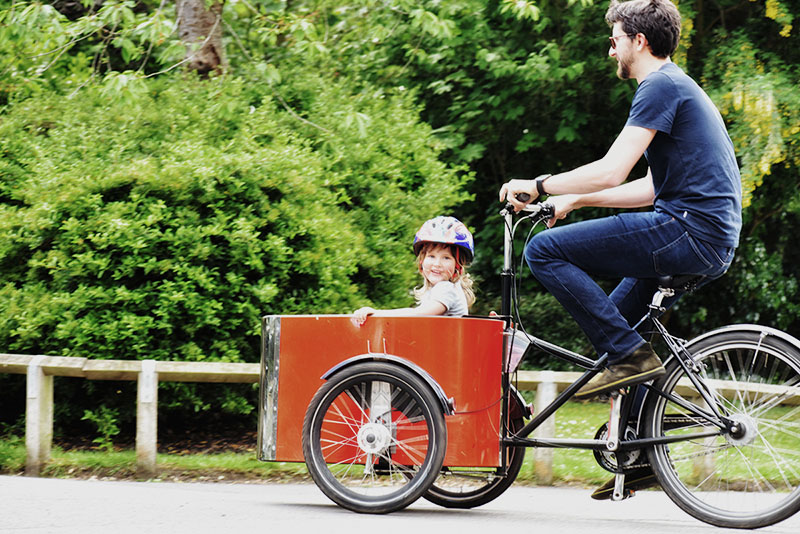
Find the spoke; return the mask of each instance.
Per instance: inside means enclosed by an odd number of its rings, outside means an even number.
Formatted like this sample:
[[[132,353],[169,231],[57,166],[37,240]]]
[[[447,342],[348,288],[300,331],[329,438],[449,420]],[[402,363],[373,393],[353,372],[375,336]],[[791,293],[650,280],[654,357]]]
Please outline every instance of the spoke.
[[[775,420],[775,423],[787,424],[792,426],[796,426],[800,429],[800,422],[785,422],[792,418],[796,415],[800,414],[800,404],[798,406],[792,409],[788,412],[782,416]]]
[[[355,426],[348,424],[354,432],[357,432],[358,428],[364,421],[368,420],[368,416],[361,407],[352,397],[348,396],[348,397],[355,402],[350,403],[346,402],[343,398],[340,402],[338,398],[332,403],[331,408],[340,418],[343,422],[352,421],[354,422]],[[354,404],[359,408],[361,416],[360,418],[353,414],[351,408]],[[347,414],[343,413],[340,404],[347,412]]]
[[[421,464],[424,460],[426,451],[422,451],[408,446],[403,442],[396,442],[397,446],[417,465]]]
[[[427,420],[426,417],[421,415],[416,417],[410,418],[403,418],[402,427],[399,421],[396,426],[399,428],[408,428],[412,427],[421,422],[425,422]]]
[[[336,452],[342,448],[346,446],[352,446],[356,444],[356,440],[340,440],[336,441],[329,439],[324,439],[320,439],[321,450],[325,453],[327,457]],[[336,447],[332,450],[330,449]]]
[[[765,450],[770,459],[771,459],[778,470],[786,486],[787,487],[791,488],[792,484],[787,477],[785,472],[784,467],[791,472],[790,474],[796,478],[798,477],[798,472],[792,468],[792,466],[785,461],[779,461],[777,456],[778,450],[776,449],[760,435],[760,437],[764,445]]]
[[[327,443],[331,445],[336,445],[338,444],[342,446],[356,443],[357,439],[355,436],[351,437],[345,437],[328,432],[326,433],[332,434],[336,438],[341,438],[337,440],[335,440],[327,437],[325,438],[320,437],[320,443]]]
[[[738,382],[735,371],[733,368],[729,355],[726,350],[724,353],[725,360],[728,370],[728,374],[729,380],[738,386]],[[737,397],[743,406],[745,404],[744,400],[741,396],[741,389],[738,387],[733,388]]]
[[[762,401],[762,405],[757,409],[752,411],[749,415],[756,417],[782,403],[787,399],[800,396],[800,389],[797,384],[800,383],[800,375],[799,377],[790,384],[785,383],[778,387],[784,386],[788,389],[782,392],[775,392],[771,397],[767,397]]]
[[[712,470],[706,477],[697,484],[695,485],[694,489],[697,490],[699,489],[702,490],[705,483],[718,473],[714,470]],[[719,486],[719,480],[716,485]]]
[[[800,440],[800,432],[795,431],[791,431],[786,427],[790,425],[784,423],[778,424],[777,422],[773,423],[769,421],[761,420],[760,419],[759,424],[760,427],[765,427],[768,429],[778,431],[789,436],[794,437]],[[793,426],[797,426],[795,423]]]
[[[346,425],[348,429],[355,433],[364,424],[363,420],[348,417],[340,413],[334,414],[340,416],[335,418],[330,413],[325,416],[324,424],[327,426],[336,425]]]
[[[776,489],[754,464],[738,447],[732,447],[738,454],[742,460],[744,465],[751,474],[753,478],[762,480],[764,484],[771,492],[775,492]],[[763,491],[760,486],[758,489],[759,491]]]
[[[344,481],[349,475],[349,473],[354,465],[359,465],[358,461],[361,456],[362,455],[358,454],[340,462],[330,464],[330,467],[347,467],[339,474],[333,473],[339,481]],[[331,470],[332,472],[335,470]]]

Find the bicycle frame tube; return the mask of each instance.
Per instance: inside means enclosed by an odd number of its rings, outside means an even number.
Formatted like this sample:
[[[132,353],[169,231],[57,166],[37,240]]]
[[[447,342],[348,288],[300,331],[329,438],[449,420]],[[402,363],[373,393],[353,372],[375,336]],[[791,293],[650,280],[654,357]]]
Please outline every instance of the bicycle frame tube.
[[[512,231],[513,217],[511,213],[507,211],[504,216],[504,258],[503,269],[501,275],[501,315],[507,318],[507,325],[509,325],[512,311],[512,285],[514,280],[513,267],[513,238]]]

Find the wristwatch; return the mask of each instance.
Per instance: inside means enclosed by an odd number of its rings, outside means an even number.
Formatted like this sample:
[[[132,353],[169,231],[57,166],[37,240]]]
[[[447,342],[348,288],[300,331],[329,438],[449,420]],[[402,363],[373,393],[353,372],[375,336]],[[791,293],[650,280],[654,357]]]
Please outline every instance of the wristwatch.
[[[544,181],[552,177],[552,174],[545,174],[535,179],[535,183],[537,192],[540,197],[548,194],[544,191]]]

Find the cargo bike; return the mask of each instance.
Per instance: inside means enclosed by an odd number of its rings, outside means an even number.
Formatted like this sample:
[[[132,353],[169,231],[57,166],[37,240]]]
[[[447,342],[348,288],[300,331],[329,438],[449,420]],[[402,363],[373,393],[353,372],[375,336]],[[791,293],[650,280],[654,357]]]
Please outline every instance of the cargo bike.
[[[759,528],[784,520],[800,510],[800,341],[777,329],[751,324],[729,325],[687,341],[672,336],[659,320],[665,299],[692,288],[693,276],[660,279],[649,310],[638,325],[661,338],[669,353],[661,353],[667,372],[654,382],[612,393],[608,422],[587,439],[535,438],[530,435],[605,366],[605,357],[593,360],[514,328],[515,293],[514,234],[521,223],[539,224],[551,216],[552,206],[534,203],[518,217],[507,207],[500,213],[506,225],[501,314],[497,317],[371,317],[361,328],[339,315],[269,316],[262,318],[261,392],[259,410],[258,455],[262,461],[305,462],[312,479],[326,496],[344,508],[361,513],[387,513],[401,510],[421,497],[447,508],[474,508],[496,499],[516,480],[527,447],[591,449],[599,465],[615,475],[612,501],[629,497],[624,484],[626,474],[648,466],[669,498],[692,517],[720,527]],[[512,383],[520,357],[533,349],[582,367],[584,372],[548,405],[537,407],[535,416]]]

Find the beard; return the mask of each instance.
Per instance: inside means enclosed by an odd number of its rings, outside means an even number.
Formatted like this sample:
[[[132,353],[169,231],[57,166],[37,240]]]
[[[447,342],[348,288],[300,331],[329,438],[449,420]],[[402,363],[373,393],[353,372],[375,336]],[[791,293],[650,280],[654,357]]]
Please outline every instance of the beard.
[[[631,65],[632,63],[629,58],[618,57],[618,62],[617,75],[620,79],[625,80],[630,79],[631,75]]]

